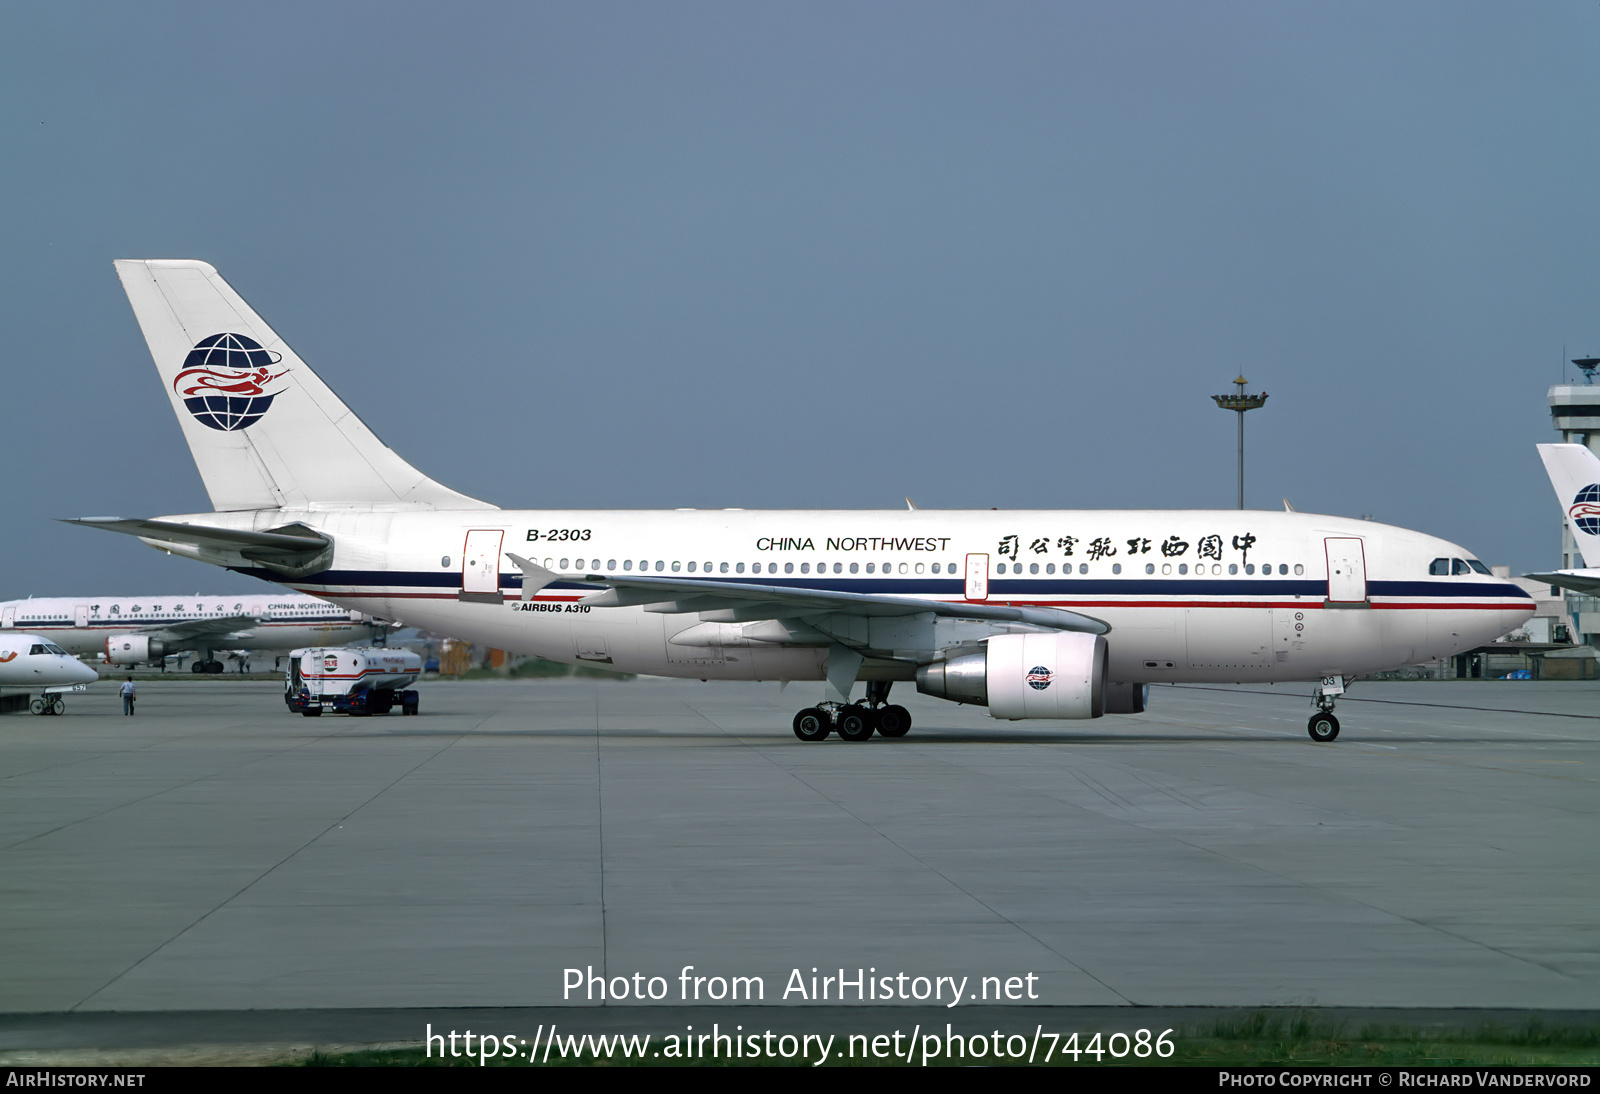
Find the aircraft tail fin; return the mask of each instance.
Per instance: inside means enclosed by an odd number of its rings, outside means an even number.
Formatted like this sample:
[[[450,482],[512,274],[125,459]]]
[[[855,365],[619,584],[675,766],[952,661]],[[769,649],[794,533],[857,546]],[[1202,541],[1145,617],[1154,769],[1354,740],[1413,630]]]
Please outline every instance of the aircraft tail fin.
[[[453,491],[418,471],[382,442],[207,263],[194,260],[120,260],[114,263],[216,511],[347,506],[377,509],[494,509],[492,505]]]
[[[1566,513],[1566,521],[1586,566],[1600,566],[1600,457],[1582,444],[1540,444],[1538,449],[1555,492]]]

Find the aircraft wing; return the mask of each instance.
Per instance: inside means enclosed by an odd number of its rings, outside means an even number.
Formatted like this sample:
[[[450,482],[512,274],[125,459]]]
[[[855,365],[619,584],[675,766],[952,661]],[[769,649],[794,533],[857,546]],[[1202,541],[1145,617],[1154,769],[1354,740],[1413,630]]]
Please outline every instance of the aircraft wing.
[[[1529,579],[1539,581],[1553,586],[1591,595],[1600,595],[1600,568],[1577,570],[1565,570],[1546,573],[1535,573],[1524,575]]]
[[[219,639],[259,625],[260,620],[250,615],[231,615],[219,617],[186,621],[180,623],[149,626],[130,625],[125,633],[143,635],[173,643],[180,643],[201,639]]]
[[[200,638],[223,638],[258,625],[260,621],[254,617],[246,615],[234,615],[189,621],[159,628],[162,635],[176,641],[182,641]]]
[[[1102,620],[1062,609],[941,601],[728,581],[588,573],[558,574],[516,554],[506,554],[523,572],[523,600],[556,581],[601,589],[581,602],[596,607],[644,605],[646,610],[667,613],[727,613],[729,622],[837,613],[866,616],[900,616],[927,613],[954,619],[1025,623],[1066,631],[1106,635],[1112,628]]]

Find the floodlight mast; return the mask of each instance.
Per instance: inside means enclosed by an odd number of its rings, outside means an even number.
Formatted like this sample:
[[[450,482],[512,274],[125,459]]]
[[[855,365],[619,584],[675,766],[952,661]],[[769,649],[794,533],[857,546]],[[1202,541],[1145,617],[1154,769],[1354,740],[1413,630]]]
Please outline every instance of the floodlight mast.
[[[1244,416],[1247,411],[1261,407],[1267,400],[1268,394],[1263,392],[1258,395],[1245,393],[1246,380],[1241,374],[1234,382],[1239,390],[1234,394],[1212,396],[1218,407],[1238,413],[1238,464],[1237,469],[1238,491],[1238,508],[1242,511],[1245,507],[1244,466],[1245,437],[1244,428]]]

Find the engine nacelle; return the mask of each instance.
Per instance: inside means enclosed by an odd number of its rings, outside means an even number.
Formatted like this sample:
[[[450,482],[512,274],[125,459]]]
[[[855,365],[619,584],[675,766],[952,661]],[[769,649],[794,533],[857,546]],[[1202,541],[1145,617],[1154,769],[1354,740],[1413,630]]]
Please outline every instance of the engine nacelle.
[[[1003,720],[1097,718],[1106,713],[1108,659],[1106,639],[1101,635],[1060,633],[999,635],[987,640],[984,649],[950,656],[919,667],[917,674],[918,691],[957,702],[987,705],[991,716]]]
[[[109,663],[128,665],[162,659],[166,653],[166,644],[160,640],[153,640],[144,635],[130,634],[108,636],[105,645],[105,658]]]

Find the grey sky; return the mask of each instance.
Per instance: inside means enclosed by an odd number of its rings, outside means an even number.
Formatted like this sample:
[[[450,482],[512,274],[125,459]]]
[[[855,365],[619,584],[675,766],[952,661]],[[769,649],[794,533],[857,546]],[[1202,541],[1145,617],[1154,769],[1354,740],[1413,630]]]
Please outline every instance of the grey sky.
[[[1521,571],[1557,563],[1559,512],[1531,446],[1554,438],[1542,395],[1561,375],[1561,350],[1599,352],[1595,51],[1600,11],[1594,3],[782,3],[342,4],[9,4],[0,8],[1,343],[6,395],[0,595],[260,588],[258,583],[49,519],[90,514],[153,515],[209,509],[110,262],[121,256],[207,259],[390,444],[425,471],[463,491],[512,507],[898,507],[906,493],[924,507],[1225,507],[1233,504],[1234,419],[1209,403],[1241,370],[1272,399],[1250,418],[1250,505],[1362,515],[1443,535]]]

